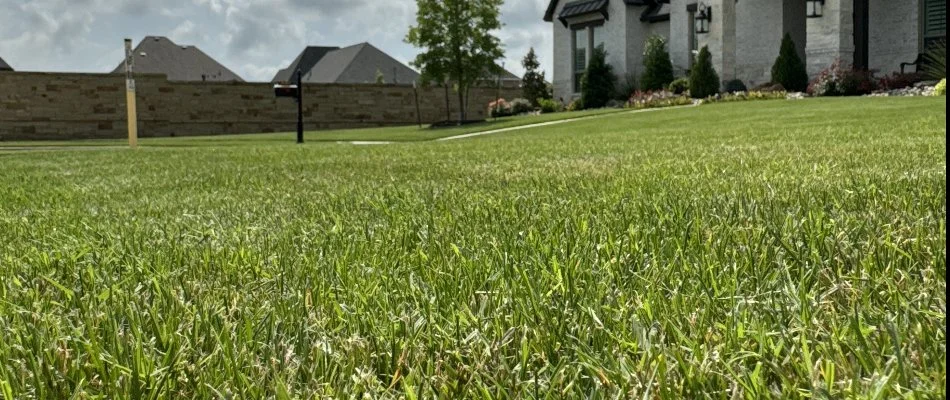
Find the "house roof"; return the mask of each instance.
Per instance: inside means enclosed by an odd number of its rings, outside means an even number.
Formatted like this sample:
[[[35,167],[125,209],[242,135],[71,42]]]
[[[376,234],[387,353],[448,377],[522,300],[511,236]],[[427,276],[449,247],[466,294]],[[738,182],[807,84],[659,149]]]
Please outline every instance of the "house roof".
[[[146,73],[165,74],[170,81],[210,81],[214,82],[243,81],[239,76],[194,46],[178,45],[166,37],[152,36],[146,36],[133,51],[134,57],[134,66],[133,70],[137,73]],[[125,69],[124,60],[113,70],[113,73],[123,73]]]
[[[377,71],[382,73],[387,83],[411,83],[419,77],[418,73],[402,63],[368,43],[359,44],[327,52],[309,71],[304,74],[304,81],[311,83],[375,83]]]
[[[607,12],[608,0],[577,0],[566,3],[559,15],[559,19],[563,23],[567,18],[598,12],[603,14],[605,18],[609,18]]]
[[[12,67],[8,64],[1,58],[0,59],[0,71],[14,71]]]
[[[328,53],[339,49],[339,47],[307,46],[288,67],[279,71],[272,80],[273,83],[282,82],[289,82],[294,79],[293,75],[295,71],[299,69],[304,73],[308,72]]]
[[[606,17],[606,7],[610,0],[576,0],[566,4],[561,13],[558,17],[563,24],[566,18],[585,14],[592,12],[604,12]],[[641,16],[641,21],[648,22],[657,22],[669,19],[669,12],[668,8],[663,8],[663,4],[669,4],[671,0],[623,0],[626,5],[631,6],[651,6]],[[550,0],[543,19],[548,22],[552,22],[558,5],[558,0]],[[564,15],[569,8],[574,8],[587,10],[582,12],[573,11],[567,16]],[[663,14],[664,9],[666,11],[664,16]]]

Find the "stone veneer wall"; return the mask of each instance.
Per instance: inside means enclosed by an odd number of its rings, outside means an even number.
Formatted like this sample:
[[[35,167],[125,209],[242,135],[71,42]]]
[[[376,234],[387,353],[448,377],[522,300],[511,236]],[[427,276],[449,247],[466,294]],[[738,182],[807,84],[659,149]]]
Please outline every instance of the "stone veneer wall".
[[[124,75],[59,73],[0,72],[0,140],[58,140],[100,138],[122,138],[127,136]],[[276,99],[270,83],[213,83],[169,82],[164,75],[143,75],[136,78],[139,133],[140,137],[185,136],[294,131],[296,127],[296,105],[292,99]],[[311,84],[304,87],[304,117],[306,130],[412,125],[417,122],[413,88],[407,85],[357,85]],[[423,122],[430,123],[446,119],[444,88],[419,88],[419,105]],[[473,88],[470,96],[469,119],[486,118],[487,105],[499,94],[498,88]],[[519,88],[507,87],[500,90],[501,97],[510,99],[522,96]],[[457,96],[450,92],[450,107],[454,119],[457,115]]]

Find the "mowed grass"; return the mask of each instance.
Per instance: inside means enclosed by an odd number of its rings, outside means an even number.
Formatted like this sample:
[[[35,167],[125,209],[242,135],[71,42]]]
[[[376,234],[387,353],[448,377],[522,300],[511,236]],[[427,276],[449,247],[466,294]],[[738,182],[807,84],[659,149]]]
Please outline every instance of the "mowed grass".
[[[605,108],[572,112],[491,118],[483,122],[456,127],[432,128],[427,125],[421,127],[416,125],[378,128],[305,131],[305,141],[318,142],[362,141],[405,142],[425,141],[486,131],[571,119],[585,118],[627,111],[622,109],[609,109]],[[296,132],[277,133],[161,138],[140,137],[139,145],[149,147],[171,147],[213,145],[235,145],[289,143],[296,143]],[[127,145],[127,139],[87,139],[83,140],[57,141],[0,141],[0,149],[7,148],[118,146]]]
[[[7,398],[665,398],[944,398],[946,393],[946,98],[863,98],[735,103],[601,118],[459,141],[378,146],[261,144],[4,154],[0,158],[0,388]]]

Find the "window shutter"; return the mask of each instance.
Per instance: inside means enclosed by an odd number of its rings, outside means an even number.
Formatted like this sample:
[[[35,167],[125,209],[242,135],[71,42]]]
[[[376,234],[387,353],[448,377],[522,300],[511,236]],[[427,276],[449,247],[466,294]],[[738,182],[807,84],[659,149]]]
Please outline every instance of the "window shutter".
[[[946,17],[947,19],[946,8],[947,4],[945,0],[924,0],[924,38],[946,37]]]

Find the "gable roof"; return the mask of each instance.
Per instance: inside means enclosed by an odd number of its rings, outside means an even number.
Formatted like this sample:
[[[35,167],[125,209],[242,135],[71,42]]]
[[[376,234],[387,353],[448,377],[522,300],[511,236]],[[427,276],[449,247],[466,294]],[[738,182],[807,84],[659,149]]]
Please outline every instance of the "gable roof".
[[[133,69],[137,73],[146,73],[165,74],[170,81],[209,81],[213,82],[244,81],[239,76],[194,46],[179,46],[166,37],[152,36],[146,36],[133,51],[135,63]],[[114,69],[112,73],[123,73],[125,69],[124,60]]]
[[[0,59],[0,71],[14,71],[12,67],[8,64],[1,58]]]
[[[368,43],[359,44],[327,52],[303,77],[305,82],[314,83],[375,83],[377,70],[382,73],[387,83],[411,83],[419,77],[418,73],[402,63]]]
[[[623,0],[626,5],[631,6],[651,6],[641,16],[641,21],[648,22],[657,22],[669,19],[669,13],[667,8],[665,16],[661,9],[663,4],[669,4],[671,0]],[[600,11],[605,13],[609,0],[604,0],[600,1],[594,0],[577,0],[567,4],[562,11],[562,14],[559,18],[563,20],[565,18],[591,12]],[[558,0],[550,0],[543,19],[547,22],[552,22],[554,19],[554,14],[557,8]],[[592,9],[579,13],[574,12],[572,15],[564,16],[563,13],[570,7],[581,7],[580,3],[592,3],[585,7]]]
[[[283,82],[289,82],[294,79],[293,75],[298,68],[304,73],[309,72],[327,53],[340,49],[338,47],[307,46],[288,67],[281,70],[273,78],[272,83]]]

